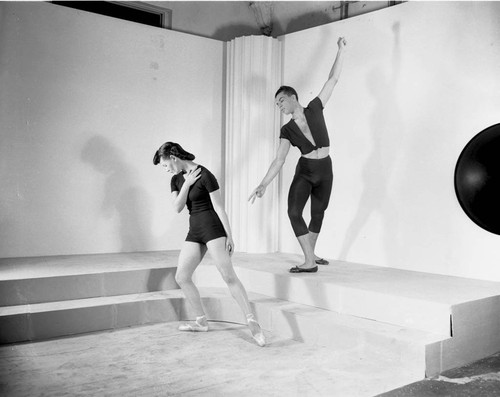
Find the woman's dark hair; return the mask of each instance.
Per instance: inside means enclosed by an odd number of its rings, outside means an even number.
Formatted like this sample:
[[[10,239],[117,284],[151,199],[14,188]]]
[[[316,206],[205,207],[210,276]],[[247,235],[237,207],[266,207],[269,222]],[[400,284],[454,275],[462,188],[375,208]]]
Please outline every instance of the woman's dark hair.
[[[161,158],[167,158],[172,155],[182,160],[194,160],[196,156],[184,150],[179,144],[172,142],[166,142],[157,150],[154,156],[153,160],[153,164],[155,165],[159,164]]]
[[[295,95],[295,96],[298,102],[298,95],[295,89],[289,86],[281,86],[277,91],[275,95],[275,99],[280,93],[283,93],[290,97],[290,96]]]

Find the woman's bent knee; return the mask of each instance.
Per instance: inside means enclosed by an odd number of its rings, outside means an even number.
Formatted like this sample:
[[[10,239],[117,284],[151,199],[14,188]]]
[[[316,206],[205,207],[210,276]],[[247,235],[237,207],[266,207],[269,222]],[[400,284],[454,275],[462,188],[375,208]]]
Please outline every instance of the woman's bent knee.
[[[232,285],[237,283],[239,280],[235,272],[231,268],[231,271],[225,270],[221,270],[220,272],[224,282],[228,285]]]
[[[180,273],[176,273],[175,278],[176,283],[181,286],[192,282],[192,277],[189,275],[184,274]]]

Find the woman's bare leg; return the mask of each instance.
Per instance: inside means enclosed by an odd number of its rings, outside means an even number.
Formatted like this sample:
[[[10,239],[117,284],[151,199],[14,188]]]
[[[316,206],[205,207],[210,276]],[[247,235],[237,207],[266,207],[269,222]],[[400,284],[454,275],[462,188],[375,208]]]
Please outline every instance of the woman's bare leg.
[[[226,238],[222,237],[208,242],[207,245],[208,250],[222,276],[223,279],[228,286],[232,296],[236,300],[244,315],[253,337],[260,346],[265,346],[265,339],[260,326],[254,317],[248,298],[246,290],[236,274],[234,270],[229,252],[226,249]]]
[[[203,258],[207,250],[206,246],[193,242],[185,241],[180,253],[178,263],[175,279],[177,283],[181,288],[186,297],[187,300],[193,309],[197,317],[204,316],[205,314],[203,309],[199,292],[192,280],[192,275]]]
[[[225,244],[226,237],[222,237],[208,242],[207,245],[208,250],[218,269],[224,281],[228,286],[232,296],[237,302],[245,316],[252,313],[251,308],[246,291],[244,287],[235,272],[232,263],[229,253],[226,249]]]

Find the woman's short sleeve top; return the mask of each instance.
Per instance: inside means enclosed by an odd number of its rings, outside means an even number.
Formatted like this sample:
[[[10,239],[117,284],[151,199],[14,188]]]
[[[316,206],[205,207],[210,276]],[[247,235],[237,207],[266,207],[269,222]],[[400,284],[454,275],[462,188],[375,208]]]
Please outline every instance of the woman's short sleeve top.
[[[304,135],[293,119],[281,127],[280,138],[286,138],[293,146],[298,147],[302,154],[307,154],[319,148],[330,146],[329,136],[323,114],[323,106],[321,100],[317,97],[315,97],[304,110],[304,114],[316,146],[313,145]]]
[[[193,214],[208,210],[212,210],[213,206],[209,194],[219,189],[219,185],[216,178],[209,170],[200,165],[197,167],[201,169],[200,177],[189,189],[186,205],[190,214]],[[171,180],[171,192],[180,191],[185,181],[184,174],[182,172],[173,176]]]

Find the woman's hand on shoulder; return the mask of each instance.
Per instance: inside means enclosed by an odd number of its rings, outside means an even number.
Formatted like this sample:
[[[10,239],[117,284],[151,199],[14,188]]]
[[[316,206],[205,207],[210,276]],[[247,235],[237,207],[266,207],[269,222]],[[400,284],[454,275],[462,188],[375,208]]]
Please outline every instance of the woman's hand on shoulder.
[[[196,168],[195,170],[191,170],[187,173],[184,175],[185,183],[188,186],[192,186],[201,176],[201,168]]]

